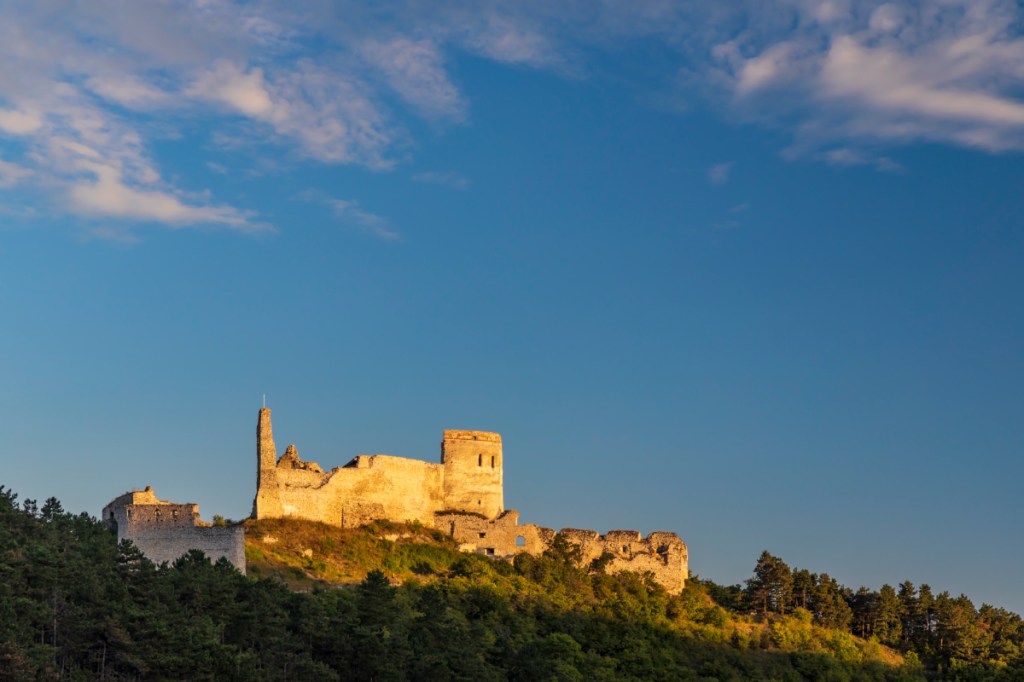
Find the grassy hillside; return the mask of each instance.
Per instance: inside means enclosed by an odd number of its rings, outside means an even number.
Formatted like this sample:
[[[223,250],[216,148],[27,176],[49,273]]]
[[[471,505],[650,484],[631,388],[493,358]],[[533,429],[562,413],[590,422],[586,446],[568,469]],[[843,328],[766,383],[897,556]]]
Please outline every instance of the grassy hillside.
[[[524,556],[511,563],[458,552],[453,541],[438,531],[420,526],[379,522],[368,528],[341,530],[313,522],[276,520],[247,523],[247,565],[251,576],[280,578],[294,589],[312,590],[330,585],[353,585],[378,570],[389,583],[403,585],[410,593],[438,588],[452,595],[484,590],[525,610],[545,613],[544,618],[596,618],[643,631],[642,637],[686,643],[686,651],[698,652],[692,672],[715,669],[726,679],[799,675],[792,679],[804,679],[801,669],[814,677],[812,670],[858,670],[863,679],[914,679],[918,672],[894,650],[843,632],[814,625],[808,610],[765,620],[734,614],[716,605],[701,582],[693,582],[681,596],[672,597],[644,577],[635,575],[610,576],[575,566],[572,547],[562,545],[541,559]]]

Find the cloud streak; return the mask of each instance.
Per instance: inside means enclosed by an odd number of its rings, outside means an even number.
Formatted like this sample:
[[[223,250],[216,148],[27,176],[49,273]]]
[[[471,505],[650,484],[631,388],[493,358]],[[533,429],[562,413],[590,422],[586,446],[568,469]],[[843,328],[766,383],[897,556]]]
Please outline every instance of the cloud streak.
[[[457,190],[467,190],[471,184],[469,179],[457,173],[451,172],[442,172],[428,171],[415,174],[412,176],[412,180],[418,183],[439,185]]]
[[[164,171],[154,152],[155,131],[201,130],[213,144],[207,167],[224,166],[216,154],[228,140],[231,152],[261,155],[252,165],[283,151],[289,162],[356,165],[381,172],[408,158],[412,130],[424,119],[434,128],[467,123],[472,100],[453,75],[452,64],[465,53],[517,67],[548,70],[570,78],[588,78],[588,63],[642,41],[659,47],[669,58],[651,62],[652,72],[627,75],[652,91],[676,82],[676,99],[706,98],[742,121],[788,131],[793,139],[783,154],[839,166],[865,165],[888,171],[897,168],[884,152],[896,146],[928,141],[998,153],[1024,151],[1024,11],[1014,0],[933,0],[884,2],[861,0],[783,0],[770,6],[751,0],[734,3],[647,3],[626,7],[613,3],[552,3],[539,0],[503,0],[485,5],[452,0],[425,7],[403,3],[303,3],[293,8],[267,0],[175,0],[161,4],[57,1],[19,4],[0,21],[0,138],[3,143],[0,189],[29,187],[51,197],[51,205],[83,220],[145,221],[175,227],[206,224],[244,232],[260,228],[253,211],[208,197],[203,187],[188,187]],[[469,182],[453,173],[415,174],[414,180],[463,190]],[[339,215],[370,230],[375,222],[355,204],[337,208]],[[727,182],[728,165],[709,170],[709,182]]]
[[[329,208],[335,216],[347,225],[387,241],[395,241],[400,239],[401,235],[390,228],[388,222],[385,218],[362,209],[357,201],[333,197],[314,189],[308,189],[298,194],[296,198],[302,201],[320,204]]]
[[[1024,78],[1024,39],[1020,34],[1022,11],[1015,3],[1002,0],[927,0],[919,3],[875,2],[829,3],[789,2],[789,14],[797,28],[773,29],[771,22],[752,8],[745,16],[754,28],[711,48],[718,67],[716,86],[733,96],[730,106],[752,119],[773,123],[795,119],[795,145],[833,162],[837,156],[813,152],[832,145],[872,147],[898,145],[924,140],[997,152],[1024,151],[1024,104],[1019,86]]]

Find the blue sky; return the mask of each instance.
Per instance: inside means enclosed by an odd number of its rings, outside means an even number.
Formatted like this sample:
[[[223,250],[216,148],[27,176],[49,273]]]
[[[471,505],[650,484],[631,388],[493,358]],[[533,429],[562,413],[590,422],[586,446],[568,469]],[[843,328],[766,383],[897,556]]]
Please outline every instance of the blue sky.
[[[27,497],[58,496],[68,509],[92,512],[126,489],[152,484],[162,498],[198,502],[205,517],[248,515],[254,491],[254,426],[263,393],[273,410],[277,441],[330,468],[361,452],[436,459],[444,427],[500,431],[506,446],[506,504],[543,526],[677,531],[690,546],[693,571],[721,582],[743,581],[763,549],[856,588],[906,580],[1024,612],[1022,526],[1024,214],[1024,11],[998,0],[891,3],[795,0],[777,3],[574,2],[300,3],[207,1],[159,3],[0,2],[0,428],[4,442],[0,482]]]

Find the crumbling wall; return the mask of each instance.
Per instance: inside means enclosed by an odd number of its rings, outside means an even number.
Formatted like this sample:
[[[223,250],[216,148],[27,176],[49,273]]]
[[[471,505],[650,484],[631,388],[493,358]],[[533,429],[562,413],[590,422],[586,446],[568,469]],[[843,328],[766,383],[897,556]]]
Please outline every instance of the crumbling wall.
[[[253,518],[300,518],[345,527],[358,526],[380,518],[399,522],[416,521],[432,526],[434,512],[453,509],[477,512],[494,517],[502,512],[501,438],[498,434],[469,431],[445,431],[442,447],[442,464],[385,455],[359,455],[344,466],[324,472],[317,463],[301,460],[295,446],[290,445],[280,459],[276,458],[269,408],[262,408],[259,414],[257,429],[257,491],[253,507]]]
[[[231,526],[212,526],[199,519],[198,505],[191,503],[179,504],[158,500],[150,486],[144,491],[130,492],[120,496],[104,507],[101,517],[116,534],[119,541],[128,539],[149,559],[155,563],[172,562],[193,549],[201,550],[214,562],[223,556],[245,574],[244,529],[241,525]]]
[[[464,551],[477,552],[490,556],[506,557],[522,552],[533,554],[542,553],[549,545],[555,535],[555,530],[533,525],[518,525],[519,512],[515,510],[508,510],[495,519],[488,519],[471,514],[452,512],[443,512],[436,514],[434,524],[436,528],[450,535],[459,543],[459,548]]]
[[[677,593],[682,590],[688,577],[688,552],[685,544],[675,533],[653,532],[645,538],[636,530],[614,530],[601,535],[592,530],[564,529],[558,534],[580,547],[582,563],[587,564],[609,552],[612,557],[605,567],[609,573],[628,571],[653,574],[655,581],[671,593]]]
[[[398,521],[418,521],[432,526],[434,512],[443,507],[443,470],[440,464],[384,455],[360,455],[344,466],[320,474],[318,465],[299,460],[282,460],[284,467],[277,467],[275,474],[278,487],[275,496],[281,512],[267,516],[275,518],[290,517],[318,521],[342,527],[353,527],[379,519]]]
[[[498,557],[509,557],[521,553],[539,555],[549,548],[557,535],[580,548],[580,565],[587,565],[609,552],[612,556],[605,566],[605,570],[612,574],[625,571],[652,574],[655,582],[674,594],[682,590],[688,577],[688,559],[686,546],[675,533],[653,532],[645,538],[637,531],[610,531],[603,536],[595,531],[567,528],[557,533],[551,529],[530,524],[518,525],[519,511],[509,510],[495,519],[486,519],[475,515],[444,512],[435,515],[435,527],[453,537],[459,544],[459,550]]]
[[[289,446],[281,459],[276,458],[268,408],[260,410],[257,432],[258,481],[254,509],[254,518],[295,517],[343,527],[355,527],[377,520],[418,521],[450,534],[463,550],[507,558],[523,552],[538,555],[550,546],[557,534],[551,529],[528,524],[519,526],[519,512],[504,509],[502,443],[498,433],[458,430],[444,430],[440,464],[384,455],[359,455],[343,467],[324,472],[316,463],[302,460],[294,446]],[[579,547],[584,565],[608,553],[607,572],[631,571],[654,574],[654,580],[674,594],[682,590],[688,575],[687,546],[673,533],[653,533],[644,538],[636,531],[611,531],[603,535],[591,530],[565,529],[558,534]]]

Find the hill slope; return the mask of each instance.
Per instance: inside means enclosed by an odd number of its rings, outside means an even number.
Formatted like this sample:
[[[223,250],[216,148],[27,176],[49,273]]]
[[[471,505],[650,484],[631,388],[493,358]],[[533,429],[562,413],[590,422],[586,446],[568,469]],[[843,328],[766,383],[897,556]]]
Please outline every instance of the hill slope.
[[[127,542],[119,545],[101,523],[86,514],[68,515],[53,498],[40,509],[31,499],[16,505],[16,495],[0,487],[0,680],[58,679],[335,680],[925,680],[924,670],[876,643],[814,624],[810,611],[755,617],[730,612],[712,601],[709,590],[731,598],[729,591],[696,581],[679,596],[670,596],[640,575],[604,575],[600,565],[579,567],[572,545],[559,544],[542,557],[521,556],[509,563],[458,553],[449,540],[423,527],[391,525],[345,532],[316,524],[247,522],[250,577],[242,576],[227,562],[212,564],[198,552],[184,556],[171,566],[155,567]],[[975,666],[946,673],[948,679],[1019,679],[1020,668]]]

